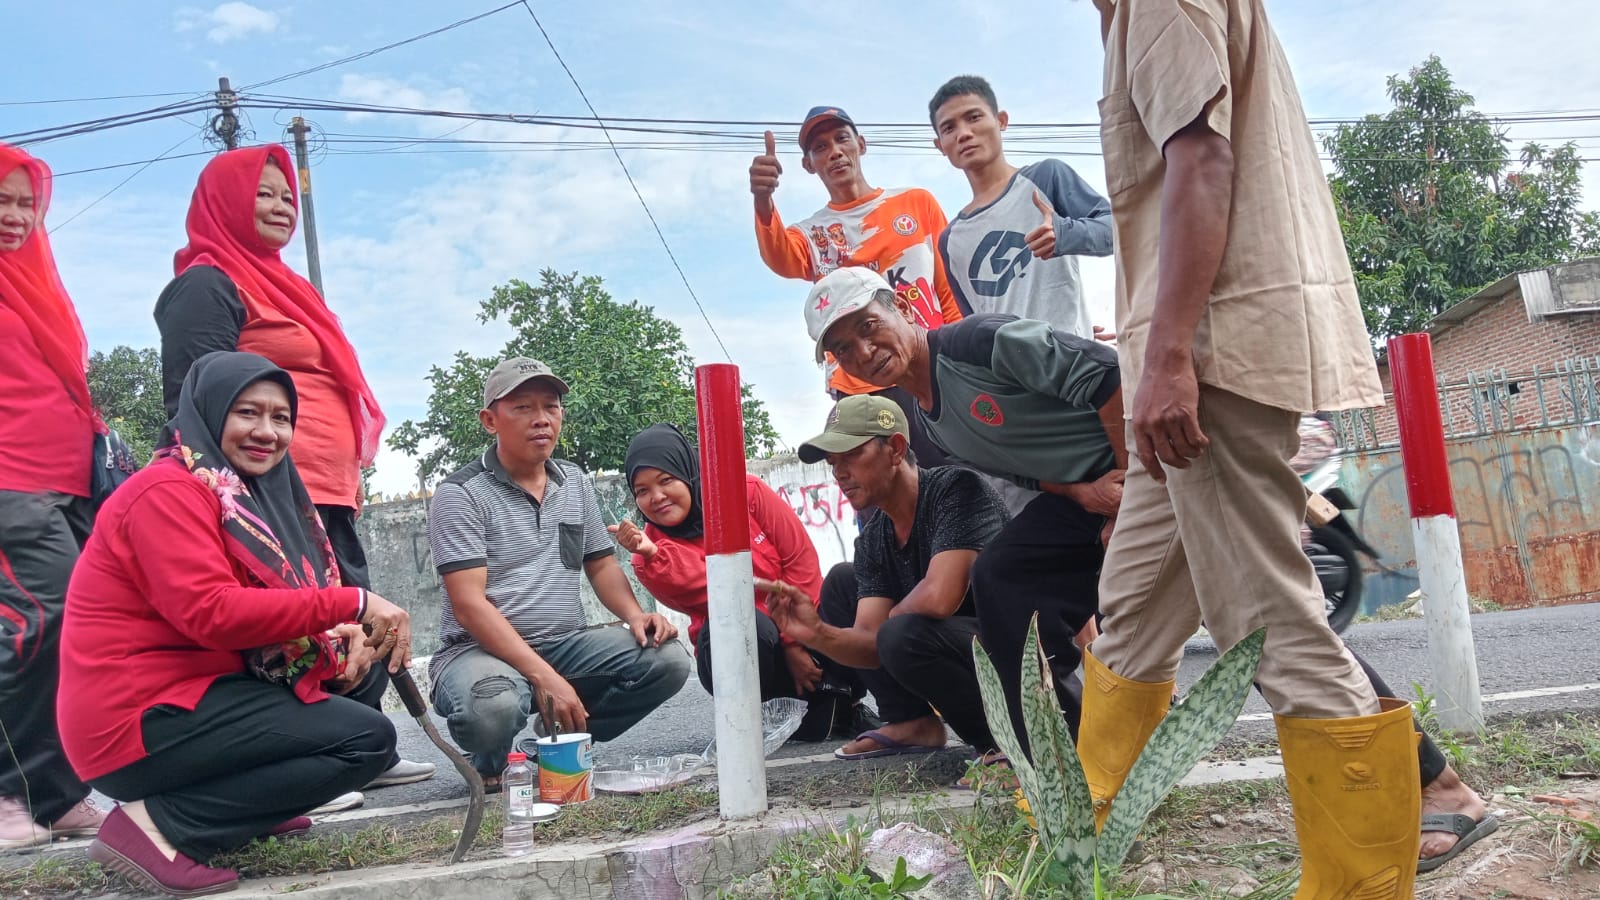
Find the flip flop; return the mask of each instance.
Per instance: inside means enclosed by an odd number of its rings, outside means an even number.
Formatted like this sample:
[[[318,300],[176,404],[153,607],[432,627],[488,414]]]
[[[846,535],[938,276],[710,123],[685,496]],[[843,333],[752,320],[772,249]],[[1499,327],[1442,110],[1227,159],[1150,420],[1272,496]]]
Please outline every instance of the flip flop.
[[[992,753],[979,756],[968,763],[968,771],[955,783],[958,790],[973,790],[986,773],[979,772],[983,767],[1005,767],[1003,772],[995,772],[993,779],[998,787],[1004,790],[1012,790],[1021,787],[1011,766],[1011,762],[1004,752],[994,751]]]
[[[846,754],[841,747],[833,753],[835,758],[841,760],[860,760],[899,755],[909,755],[930,753],[944,748],[924,745],[914,745],[901,742],[887,736],[877,730],[870,730],[858,734],[854,740],[870,739],[879,744],[879,749]]]
[[[1418,861],[1417,874],[1433,871],[1452,859],[1484,837],[1497,830],[1499,823],[1497,816],[1489,814],[1478,820],[1463,814],[1429,814],[1421,817],[1421,831],[1453,834],[1458,837],[1458,842],[1445,853]]]

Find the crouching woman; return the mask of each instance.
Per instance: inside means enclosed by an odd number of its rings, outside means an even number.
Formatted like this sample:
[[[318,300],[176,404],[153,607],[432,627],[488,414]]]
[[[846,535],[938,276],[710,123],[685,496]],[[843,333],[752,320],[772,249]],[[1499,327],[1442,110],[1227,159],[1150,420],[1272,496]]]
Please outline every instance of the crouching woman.
[[[156,460],[129,480],[107,501],[70,582],[64,626],[58,715],[64,748],[79,777],[122,804],[103,823],[89,856],[152,889],[184,897],[229,890],[238,873],[204,864],[211,856],[261,836],[309,829],[303,814],[338,794],[363,786],[387,766],[397,738],[383,713],[335,694],[359,681],[369,666],[387,664],[392,672],[410,661],[409,614],[374,593],[340,585],[337,566],[314,507],[287,453],[294,430],[298,399],[290,375],[258,355],[215,351],[196,361],[184,381],[176,414],[163,431]]]

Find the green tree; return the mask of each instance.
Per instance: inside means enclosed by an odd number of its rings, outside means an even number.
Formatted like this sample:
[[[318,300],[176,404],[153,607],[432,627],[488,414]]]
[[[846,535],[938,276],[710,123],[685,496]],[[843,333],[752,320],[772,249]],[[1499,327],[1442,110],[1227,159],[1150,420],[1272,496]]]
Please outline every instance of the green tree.
[[[497,288],[480,304],[479,321],[503,320],[516,331],[498,356],[482,358],[458,350],[449,368],[432,367],[429,376],[431,387],[427,415],[419,421],[406,420],[391,433],[389,446],[418,459],[418,475],[428,484],[480,455],[488,440],[478,419],[484,380],[498,358],[519,355],[543,360],[570,385],[558,455],[589,471],[620,470],[630,439],[646,426],[659,422],[674,423],[695,439],[696,413],[692,379],[695,365],[679,327],[638,302],[619,303],[603,288],[601,277],[563,274],[544,269],[536,286],[516,279]],[[747,452],[753,455],[771,454],[778,438],[767,413],[746,384],[743,405]]]
[[[120,434],[133,450],[141,464],[149,460],[159,433],[167,418],[163,403],[162,373],[159,352],[152,348],[138,349],[119,344],[108,353],[95,351],[89,360],[88,381],[92,399],[108,424]]]
[[[1431,56],[1406,77],[1390,76],[1387,89],[1395,108],[1339,127],[1324,140],[1334,169],[1330,183],[1369,329],[1377,338],[1418,330],[1433,316],[1503,276],[1596,252],[1600,247],[1600,219],[1579,209],[1581,161],[1572,142],[1551,149],[1529,142],[1513,160],[1509,139],[1472,106],[1473,97],[1456,87],[1438,56]]]

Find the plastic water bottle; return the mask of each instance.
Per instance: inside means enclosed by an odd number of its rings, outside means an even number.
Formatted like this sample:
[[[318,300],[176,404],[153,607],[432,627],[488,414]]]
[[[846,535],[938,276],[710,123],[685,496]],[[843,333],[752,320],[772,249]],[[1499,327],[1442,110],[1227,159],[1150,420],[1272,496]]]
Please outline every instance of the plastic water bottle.
[[[520,856],[531,852],[533,841],[533,822],[534,805],[537,801],[536,780],[534,770],[528,765],[526,753],[513,751],[507,758],[508,764],[502,775],[502,789],[506,802],[506,813],[503,836],[503,853],[507,856]]]

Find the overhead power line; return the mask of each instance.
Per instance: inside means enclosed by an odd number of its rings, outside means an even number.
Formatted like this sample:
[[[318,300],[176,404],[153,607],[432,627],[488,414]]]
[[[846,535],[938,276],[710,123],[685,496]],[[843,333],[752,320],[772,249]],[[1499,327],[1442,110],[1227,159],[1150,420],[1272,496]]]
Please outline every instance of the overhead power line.
[[[730,363],[734,360],[689,281],[685,272],[674,254],[664,233],[649,207],[616,146],[612,141],[609,131],[573,73],[562,58],[546,30],[529,4],[524,0],[519,1],[530,16],[557,61],[570,80],[606,139],[629,185],[648,218],[671,262],[725,357]]]
[[[315,73],[373,56],[377,54],[444,33],[498,13],[520,4],[520,0],[514,0],[501,6],[438,28],[378,47],[320,64],[295,72],[252,84],[240,89],[246,91],[269,86]]]

